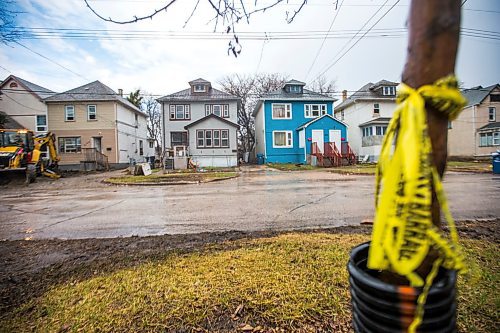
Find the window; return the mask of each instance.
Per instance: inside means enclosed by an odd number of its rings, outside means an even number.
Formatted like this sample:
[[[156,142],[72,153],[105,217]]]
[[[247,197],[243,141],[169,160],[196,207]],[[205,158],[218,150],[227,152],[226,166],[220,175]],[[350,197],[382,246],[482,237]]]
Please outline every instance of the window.
[[[65,108],[65,121],[75,121],[75,110],[73,105],[66,105]]]
[[[170,120],[190,120],[190,106],[188,105],[170,105]]]
[[[292,118],[291,111],[291,104],[272,104],[272,119],[290,119]]]
[[[39,132],[43,132],[47,131],[47,116],[45,115],[37,115],[36,118],[36,131]]]
[[[142,140],[139,140],[139,155],[142,156],[144,155],[143,142]]]
[[[491,94],[490,97],[490,102],[500,102],[500,94]]]
[[[363,133],[363,137],[372,136],[373,134],[373,128],[371,127],[366,127],[362,129]]]
[[[229,130],[197,130],[197,148],[229,148]]]
[[[96,113],[96,105],[88,105],[87,108],[87,117],[89,121],[93,120],[97,120]]]
[[[341,120],[343,121],[345,117],[344,110],[342,110],[341,113]]]
[[[153,149],[154,147],[154,141],[150,140],[149,143],[149,148]]]
[[[206,86],[202,84],[198,84],[194,86],[194,92],[205,92],[206,90]]]
[[[62,153],[74,153],[81,152],[81,138],[79,137],[60,137],[59,139],[58,137],[59,152]]]
[[[17,88],[18,86],[19,85],[15,82],[11,82],[9,86],[9,88]]]
[[[289,91],[292,93],[300,93],[301,91],[301,87],[297,85],[293,85],[289,86]]]
[[[480,142],[479,146],[483,147],[500,145],[500,132],[490,132],[488,133],[480,133]]]
[[[376,126],[375,129],[376,129],[375,131],[376,135],[385,135],[387,128],[387,126]]]
[[[326,114],[326,110],[327,110],[326,104],[306,104],[304,105],[305,113],[305,117],[307,118],[311,118],[318,117],[318,116]]]
[[[448,127],[446,128],[451,129],[452,129],[452,122],[450,121],[448,121]]]
[[[211,114],[214,114],[220,117],[227,118],[229,118],[229,105],[227,104],[206,104],[205,107],[205,115],[207,116]]]
[[[186,132],[171,132],[171,147],[178,146],[188,146],[188,133]]]
[[[273,147],[276,148],[288,148],[293,147],[293,141],[292,132],[290,131],[274,131],[273,134]]]
[[[489,107],[489,121],[491,122],[495,122],[496,120],[496,108],[494,107]]]
[[[374,107],[373,111],[374,115],[377,115],[377,117],[380,113],[380,108],[379,103],[374,103]]]
[[[391,96],[396,94],[396,87],[392,86],[384,86],[383,89],[383,95],[386,96]]]

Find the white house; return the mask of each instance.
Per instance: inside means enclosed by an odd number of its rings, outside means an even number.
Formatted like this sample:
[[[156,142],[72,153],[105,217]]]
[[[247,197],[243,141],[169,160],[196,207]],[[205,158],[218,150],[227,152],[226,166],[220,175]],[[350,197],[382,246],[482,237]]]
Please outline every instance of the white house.
[[[369,160],[373,162],[378,161],[383,137],[394,112],[396,105],[396,88],[399,83],[391,82],[386,80],[382,80],[376,83],[369,83],[365,85],[349,97],[347,99],[347,92],[343,91],[343,100],[335,109],[334,113],[336,118],[348,124],[349,128],[349,143],[355,154],[361,158],[368,156]]]
[[[5,114],[13,121],[17,123],[20,127],[34,131],[37,134],[47,132],[48,128],[47,107],[43,100],[46,98],[55,94],[55,92],[10,74],[0,85],[0,112]]]
[[[162,140],[163,146],[167,149],[172,149],[176,146],[185,146],[193,162],[202,167],[225,167],[236,166],[238,162],[237,153],[237,114],[239,103],[239,98],[216,89],[212,87],[210,82],[200,78],[189,82],[190,88],[162,97],[157,100],[162,106],[163,131]]]

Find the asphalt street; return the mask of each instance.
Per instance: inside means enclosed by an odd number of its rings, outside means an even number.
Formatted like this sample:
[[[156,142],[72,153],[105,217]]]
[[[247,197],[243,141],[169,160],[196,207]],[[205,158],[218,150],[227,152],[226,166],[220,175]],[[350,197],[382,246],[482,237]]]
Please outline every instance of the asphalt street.
[[[41,182],[32,186],[4,187],[0,196],[0,239],[58,239],[100,238],[194,233],[236,230],[245,231],[321,228],[358,224],[373,219],[373,204],[374,176],[341,175],[322,171],[300,172],[281,172],[268,169],[258,170],[245,169],[238,178],[212,183],[170,186],[117,186],[101,184],[102,176],[84,177],[74,177],[53,182]],[[500,176],[489,174],[474,174],[448,173],[444,182],[453,215],[458,220],[497,218],[500,214]]]

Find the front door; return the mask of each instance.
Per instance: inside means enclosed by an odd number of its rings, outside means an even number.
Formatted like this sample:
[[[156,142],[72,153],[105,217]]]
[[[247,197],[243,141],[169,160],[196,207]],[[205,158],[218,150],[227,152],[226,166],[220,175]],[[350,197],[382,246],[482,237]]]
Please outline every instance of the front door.
[[[329,142],[334,142],[340,153],[341,150],[341,130],[329,130]]]
[[[100,137],[93,137],[93,149],[94,147],[97,151],[102,153],[102,144],[101,146],[102,138]]]
[[[323,130],[312,130],[312,142],[316,142],[318,146],[319,151],[322,153],[323,153],[324,147],[324,139]]]

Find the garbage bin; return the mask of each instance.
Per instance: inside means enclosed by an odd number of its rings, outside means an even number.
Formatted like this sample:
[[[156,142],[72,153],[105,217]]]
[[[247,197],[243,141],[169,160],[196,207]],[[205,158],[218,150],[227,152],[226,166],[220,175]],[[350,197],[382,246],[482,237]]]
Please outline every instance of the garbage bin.
[[[258,154],[256,155],[257,159],[257,164],[259,165],[263,165],[264,163],[264,154]]]
[[[500,151],[495,152],[497,153],[492,153],[492,165],[493,173],[496,174],[500,174]]]

